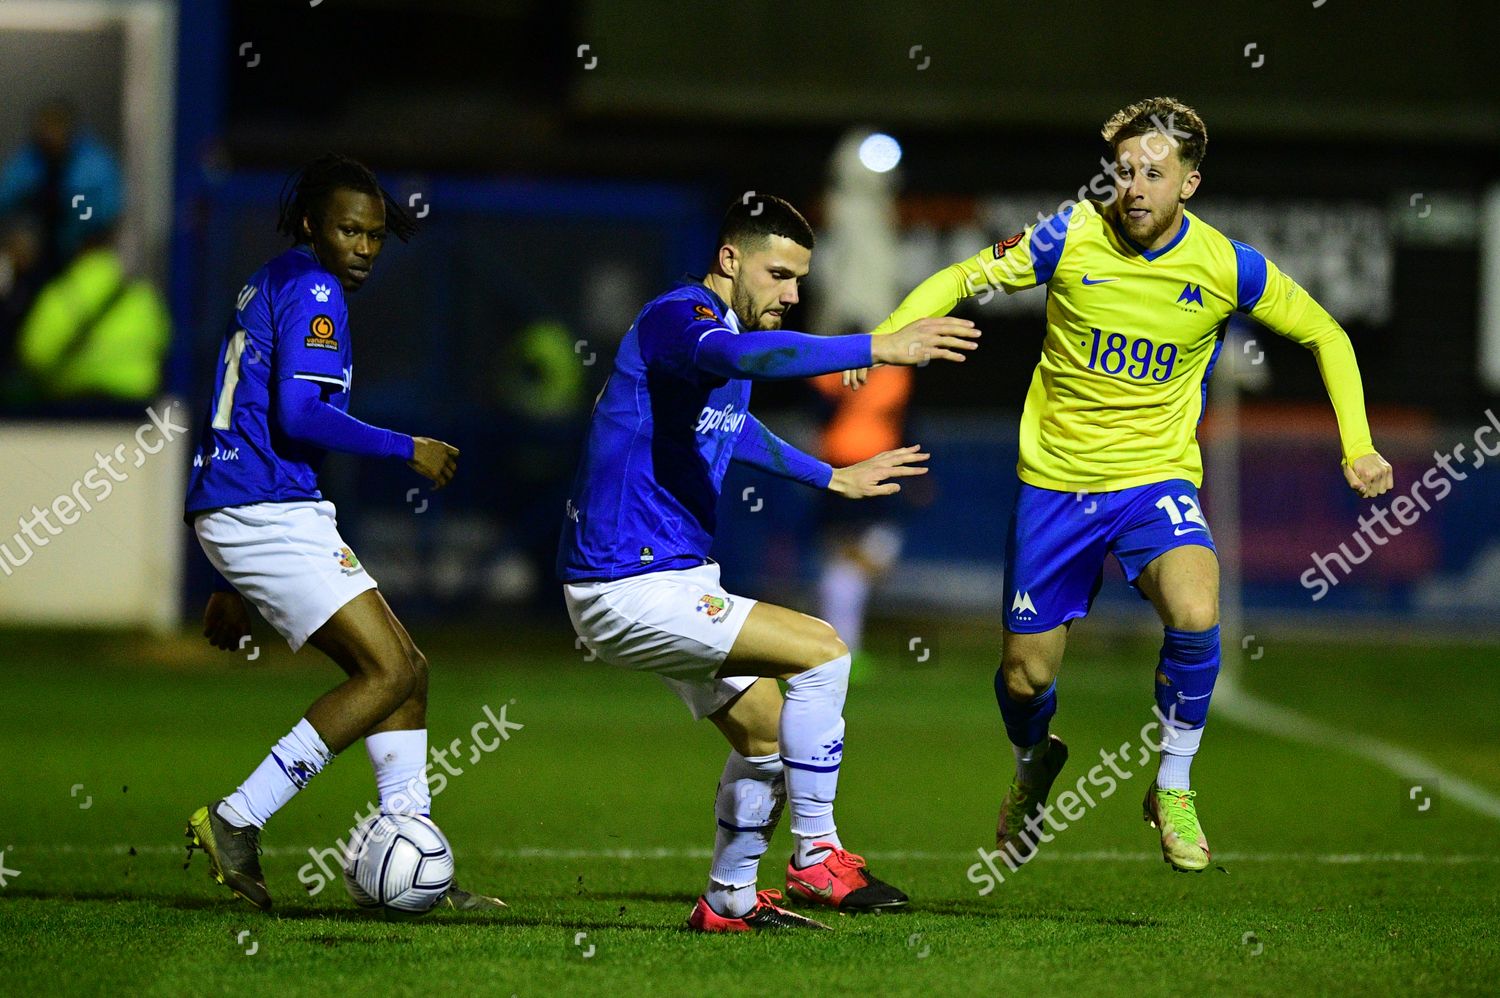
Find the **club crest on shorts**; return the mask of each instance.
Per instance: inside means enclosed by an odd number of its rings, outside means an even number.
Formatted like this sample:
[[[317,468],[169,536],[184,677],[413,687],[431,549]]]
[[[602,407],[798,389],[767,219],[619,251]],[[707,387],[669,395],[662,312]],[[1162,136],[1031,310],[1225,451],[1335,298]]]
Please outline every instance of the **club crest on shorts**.
[[[339,565],[346,575],[351,574],[362,569],[357,557],[348,546],[343,546],[332,553],[339,559]]]
[[[705,614],[715,623],[722,622],[732,610],[734,603],[733,598],[720,597],[709,594],[703,594],[699,599],[696,606],[696,611]]]

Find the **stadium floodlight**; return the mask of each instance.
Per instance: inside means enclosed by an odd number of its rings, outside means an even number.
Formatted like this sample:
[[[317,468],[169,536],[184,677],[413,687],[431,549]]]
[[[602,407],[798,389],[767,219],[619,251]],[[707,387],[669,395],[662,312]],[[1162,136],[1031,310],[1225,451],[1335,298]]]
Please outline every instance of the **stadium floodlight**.
[[[902,154],[901,146],[895,138],[885,133],[875,132],[866,137],[860,145],[858,153],[860,161],[866,168],[876,173],[887,173],[899,164]]]

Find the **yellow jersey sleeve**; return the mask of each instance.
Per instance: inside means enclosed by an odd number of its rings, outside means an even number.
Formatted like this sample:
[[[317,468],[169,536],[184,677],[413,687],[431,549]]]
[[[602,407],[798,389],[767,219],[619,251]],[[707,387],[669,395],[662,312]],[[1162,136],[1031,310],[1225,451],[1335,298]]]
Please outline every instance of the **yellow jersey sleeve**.
[[[1324,308],[1315,301],[1294,281],[1266,260],[1264,290],[1248,314],[1278,334],[1308,348],[1314,353],[1319,370],[1336,414],[1345,465],[1375,451],[1366,417],[1362,384],[1352,344],[1347,334]]]
[[[878,334],[891,333],[918,319],[947,315],[963,298],[991,294],[997,288],[1009,293],[1033,287],[1050,279],[1065,242],[1068,214],[1064,213],[1043,220],[963,261],[954,264],[920,283],[892,313],[871,332]]]

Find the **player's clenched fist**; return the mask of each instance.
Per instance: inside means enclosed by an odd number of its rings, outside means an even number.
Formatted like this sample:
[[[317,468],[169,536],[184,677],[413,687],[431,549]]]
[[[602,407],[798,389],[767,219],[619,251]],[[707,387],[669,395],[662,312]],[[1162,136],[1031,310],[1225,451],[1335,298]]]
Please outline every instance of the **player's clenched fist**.
[[[417,436],[413,438],[414,444],[414,454],[408,464],[411,468],[432,481],[435,490],[444,487],[452,478],[456,471],[456,460],[459,453],[458,449],[444,442],[435,439]]]
[[[242,597],[236,592],[214,592],[209,598],[204,615],[204,635],[214,647],[232,651],[241,649],[241,639],[251,633],[248,611]]]
[[[930,454],[922,452],[918,444],[881,453],[854,465],[834,469],[828,488],[845,497],[855,499],[892,494],[900,491],[900,485],[887,479],[923,475],[928,472],[928,467],[915,466],[930,459]]]
[[[1350,487],[1358,492],[1362,498],[1373,498],[1382,494],[1393,487],[1393,468],[1379,453],[1372,453],[1358,458],[1344,467],[1344,475]]]
[[[921,366],[932,360],[965,361],[964,353],[977,349],[980,332],[971,321],[950,317],[935,317],[916,320],[892,334],[872,336],[871,353],[873,363],[909,366]]]

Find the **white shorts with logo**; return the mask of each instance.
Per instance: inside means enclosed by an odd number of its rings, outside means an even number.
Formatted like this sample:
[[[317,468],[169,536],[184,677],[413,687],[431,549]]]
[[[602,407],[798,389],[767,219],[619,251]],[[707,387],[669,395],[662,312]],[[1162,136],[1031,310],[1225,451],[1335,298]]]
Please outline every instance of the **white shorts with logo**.
[[[196,516],[193,526],[204,552],[217,571],[240,592],[285,639],[295,652],[348,601],[377,585],[338,533],[334,505],[328,501],[264,502],[220,509]]]
[[[757,600],[728,593],[720,584],[719,565],[711,563],[689,569],[653,572],[618,580],[564,584],[564,595],[570,617],[583,645],[608,664],[656,674],[683,699],[697,720],[715,713],[755,682],[757,677],[715,678]]]

